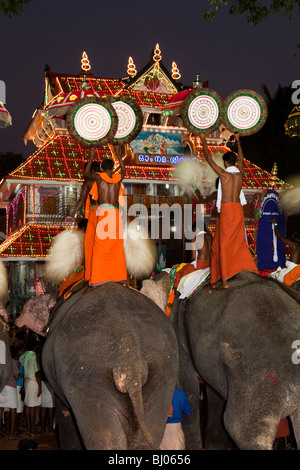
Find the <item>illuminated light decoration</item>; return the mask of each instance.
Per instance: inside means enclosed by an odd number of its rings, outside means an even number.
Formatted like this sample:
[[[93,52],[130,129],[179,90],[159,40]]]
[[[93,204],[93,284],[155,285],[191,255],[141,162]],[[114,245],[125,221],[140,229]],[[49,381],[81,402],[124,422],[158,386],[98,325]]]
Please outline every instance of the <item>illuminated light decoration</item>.
[[[118,128],[118,116],[113,106],[106,100],[92,97],[90,98],[83,98],[72,105],[69,110],[66,117],[66,124],[69,131],[70,135],[84,147],[98,147],[110,142],[111,142]]]
[[[87,71],[91,70],[91,66],[87,55],[86,52],[83,52],[81,62],[81,69],[85,72],[89,72]]]
[[[209,134],[219,127],[223,117],[223,106],[221,97],[214,91],[207,88],[205,89],[196,89],[187,95],[180,109],[180,115],[183,121],[184,126],[191,132],[196,135],[198,135],[202,132]]]
[[[76,102],[82,99],[87,97],[91,97],[104,98],[107,94],[89,90],[79,90],[66,93],[61,93],[51,100],[45,108],[46,116],[50,118],[64,118],[68,111],[71,106]]]
[[[156,61],[157,65],[162,59],[161,51],[158,43],[157,42],[155,49],[154,48],[153,59],[155,63]]]
[[[1,258],[8,258],[13,256],[15,258],[22,258],[26,257],[33,258],[47,258],[50,254],[52,239],[63,230],[67,228],[67,226],[60,227],[53,225],[26,224],[5,239],[5,240],[0,246],[0,252]]]
[[[131,94],[133,91],[138,93],[145,92],[149,95],[149,92],[156,93],[158,94],[158,99],[160,99],[159,94],[172,95],[178,91],[173,84],[164,73],[161,69],[157,61],[147,72],[141,76],[138,80],[128,87],[128,92]],[[169,99],[170,95],[166,98]]]
[[[150,90],[146,91],[136,91],[130,90],[130,92],[127,91],[123,92],[122,96],[127,96],[131,97],[136,100],[138,104],[142,107],[145,107],[160,108],[165,105],[168,101],[170,97],[170,95],[163,93],[150,92]]]
[[[104,95],[119,96],[128,96],[136,100],[140,106],[151,107],[156,107],[160,108],[166,104],[169,100],[171,95],[178,92],[177,91],[174,86],[169,83],[164,75],[158,71],[160,79],[160,88],[159,93],[153,92],[144,86],[144,78],[142,77],[138,81],[138,85],[134,84],[134,89],[126,87],[125,83],[117,79],[103,79],[87,76],[86,80],[89,85],[91,92],[99,93],[99,96],[103,97]],[[79,92],[82,81],[82,77],[61,77],[56,79],[60,93]],[[154,72],[150,73],[152,77]]]
[[[181,75],[178,68],[176,63],[173,60],[172,65],[172,78],[175,80],[179,80],[181,77]]]
[[[83,181],[83,170],[85,162],[85,156],[83,147],[69,136],[62,136],[56,135],[52,140],[38,150],[21,165],[10,174],[18,178],[23,179],[67,181]],[[108,146],[104,146],[95,150],[95,160],[100,161],[111,156]],[[40,174],[41,169],[45,176],[41,177]]]
[[[6,213],[6,233],[9,234],[14,230],[19,227],[25,223],[26,206],[27,190],[26,185],[15,197],[10,203],[7,208]]]
[[[137,72],[135,65],[133,61],[132,57],[129,57],[127,69],[127,72],[128,76],[132,77],[136,76]]]
[[[296,106],[289,115],[286,121],[284,126],[285,128],[285,134],[289,136],[291,138],[296,137],[300,137],[300,106]]]
[[[5,108],[4,104],[0,101],[0,128],[6,128],[12,125],[12,118],[10,114],[6,108]]]
[[[135,100],[129,97],[125,96],[121,96],[115,98],[109,97],[105,100],[111,103],[115,110],[117,114],[118,118],[118,127],[113,139],[112,139],[111,143],[115,145],[119,144],[123,144],[131,142],[140,132],[142,130],[144,117],[141,108]]]
[[[147,165],[152,164],[150,165],[174,166],[184,161],[189,160],[194,161],[197,163],[202,163],[201,159],[191,156],[171,155],[165,154],[167,155],[161,155],[140,153],[136,153],[134,156],[135,163],[141,165]]]
[[[126,87],[125,83],[118,79],[100,78],[94,77],[87,74],[85,78],[88,84],[91,91],[111,95],[115,95],[121,92]],[[67,93],[71,91],[79,91],[82,83],[82,76],[60,76],[56,77],[56,81],[59,91],[60,92]]]
[[[57,135],[54,139],[38,150],[21,165],[9,174],[10,178],[22,180],[51,181],[61,181],[66,182],[71,181],[84,182],[83,174],[85,162],[84,148],[70,136],[63,136]],[[170,165],[162,163],[149,163],[148,166],[132,162],[126,165],[126,178],[129,182],[133,179],[145,180],[149,179],[163,181],[168,180],[177,181],[174,174],[175,168]],[[243,180],[243,189],[254,189],[263,190],[271,188],[270,174],[245,159],[245,172]],[[106,158],[113,158],[108,146],[95,148],[95,160],[101,161]],[[213,156],[222,156],[228,149],[224,146],[207,146]],[[279,179],[273,188],[278,190],[291,188],[291,186]],[[203,148],[199,147],[197,150],[199,158],[204,160]],[[157,171],[157,178],[153,178],[152,171]],[[40,177],[40,169],[44,174]],[[115,171],[119,171],[118,166]]]
[[[261,95],[251,90],[240,90],[230,94],[224,102],[224,125],[230,132],[238,132],[242,135],[251,135],[257,132],[262,128],[266,121],[268,112],[267,111],[267,105]]]

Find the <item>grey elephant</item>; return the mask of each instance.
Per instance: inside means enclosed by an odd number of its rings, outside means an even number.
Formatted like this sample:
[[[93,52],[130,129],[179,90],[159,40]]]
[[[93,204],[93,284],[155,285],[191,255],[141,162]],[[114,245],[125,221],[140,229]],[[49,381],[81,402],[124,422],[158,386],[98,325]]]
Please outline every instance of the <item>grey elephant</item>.
[[[178,351],[175,334],[171,324],[154,302],[136,290],[111,282],[92,289],[84,288],[75,293],[65,301],[55,306],[51,315],[49,329],[42,353],[42,363],[45,374],[57,397],[59,439],[61,449],[115,450],[140,449],[158,449],[162,438],[170,407],[178,373]],[[45,304],[51,306],[53,302],[51,295],[46,297],[41,310],[40,298],[33,299],[25,306],[21,315],[16,322],[18,326],[29,324],[33,313],[45,318]],[[41,335],[41,324],[37,327]]]
[[[241,272],[229,282],[229,289],[214,290],[208,287],[201,288],[189,298],[181,300],[177,294],[172,308],[170,318],[177,335],[179,347],[179,385],[189,396],[192,406],[192,414],[184,422],[187,449],[200,449],[202,444],[200,432],[199,409],[199,378],[203,379],[213,393],[213,406],[210,405],[210,393],[208,397],[208,420],[205,441],[205,448],[223,448],[224,440],[219,432],[221,415],[226,430],[238,449],[257,450],[271,450],[280,419],[289,416],[292,422],[294,434],[299,448],[300,442],[300,367],[296,346],[300,340],[300,294],[295,289],[287,288],[270,279],[266,279],[249,272]],[[144,282],[142,291],[147,295],[160,298],[160,305],[164,308],[168,283],[168,275],[162,275],[156,282],[148,280]],[[215,438],[214,442],[209,440],[209,436]]]

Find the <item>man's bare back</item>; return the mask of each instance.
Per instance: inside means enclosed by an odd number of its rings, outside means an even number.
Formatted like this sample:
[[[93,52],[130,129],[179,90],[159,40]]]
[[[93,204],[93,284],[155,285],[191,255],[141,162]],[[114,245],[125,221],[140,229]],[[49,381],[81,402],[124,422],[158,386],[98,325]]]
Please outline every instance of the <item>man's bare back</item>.
[[[105,204],[109,204],[118,207],[118,202],[120,186],[121,182],[117,183],[109,183],[103,180],[100,175],[96,175],[96,180],[98,191],[98,204],[100,205]]]
[[[98,196],[98,205],[107,204],[117,207],[120,205],[118,204],[119,192],[121,183],[125,176],[126,172],[125,166],[120,153],[120,149],[121,148],[117,147],[116,152],[119,162],[121,170],[120,180],[116,182],[113,181],[109,182],[109,179],[113,179],[113,163],[110,159],[111,168],[107,169],[105,167],[104,161],[102,165],[103,173],[102,171],[103,178],[99,173],[92,174],[90,170],[92,162],[94,157],[94,152],[92,148],[91,152],[90,159],[86,168],[84,172],[84,176],[93,180],[97,182]]]
[[[221,182],[222,186],[222,202],[240,202],[240,194],[242,187],[242,173],[233,173],[235,174],[224,172],[224,174],[220,175]]]

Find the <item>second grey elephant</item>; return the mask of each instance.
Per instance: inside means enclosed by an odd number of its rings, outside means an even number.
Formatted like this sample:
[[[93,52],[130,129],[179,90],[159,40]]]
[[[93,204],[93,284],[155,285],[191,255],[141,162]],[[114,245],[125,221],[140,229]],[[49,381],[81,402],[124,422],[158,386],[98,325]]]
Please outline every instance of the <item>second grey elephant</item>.
[[[200,376],[223,402],[223,421],[227,431],[239,449],[268,450],[272,447],[280,419],[290,416],[298,446],[300,442],[300,366],[293,362],[295,351],[294,342],[300,340],[300,294],[295,289],[287,288],[270,279],[266,279],[249,272],[242,272],[229,282],[229,289],[217,290],[203,287],[186,300],[182,300],[176,295],[170,317],[178,338],[180,363],[179,370],[180,387],[188,394],[192,405],[192,415],[186,419],[184,425],[187,449],[201,449],[199,413],[199,380]],[[155,290],[162,292],[157,281],[146,288],[155,296]],[[208,402],[208,414],[214,413]],[[218,428],[218,420],[212,420],[213,425]]]

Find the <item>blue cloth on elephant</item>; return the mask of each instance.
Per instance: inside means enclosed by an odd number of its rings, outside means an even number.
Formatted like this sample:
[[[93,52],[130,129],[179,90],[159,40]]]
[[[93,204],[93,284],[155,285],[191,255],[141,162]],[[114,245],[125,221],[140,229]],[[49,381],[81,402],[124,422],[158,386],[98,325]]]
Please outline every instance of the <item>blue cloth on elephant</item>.
[[[177,388],[175,388],[172,400],[172,403],[168,419],[167,418],[167,423],[178,423],[183,421],[182,414],[189,415],[191,412],[191,408],[189,400],[187,394],[183,391]]]

